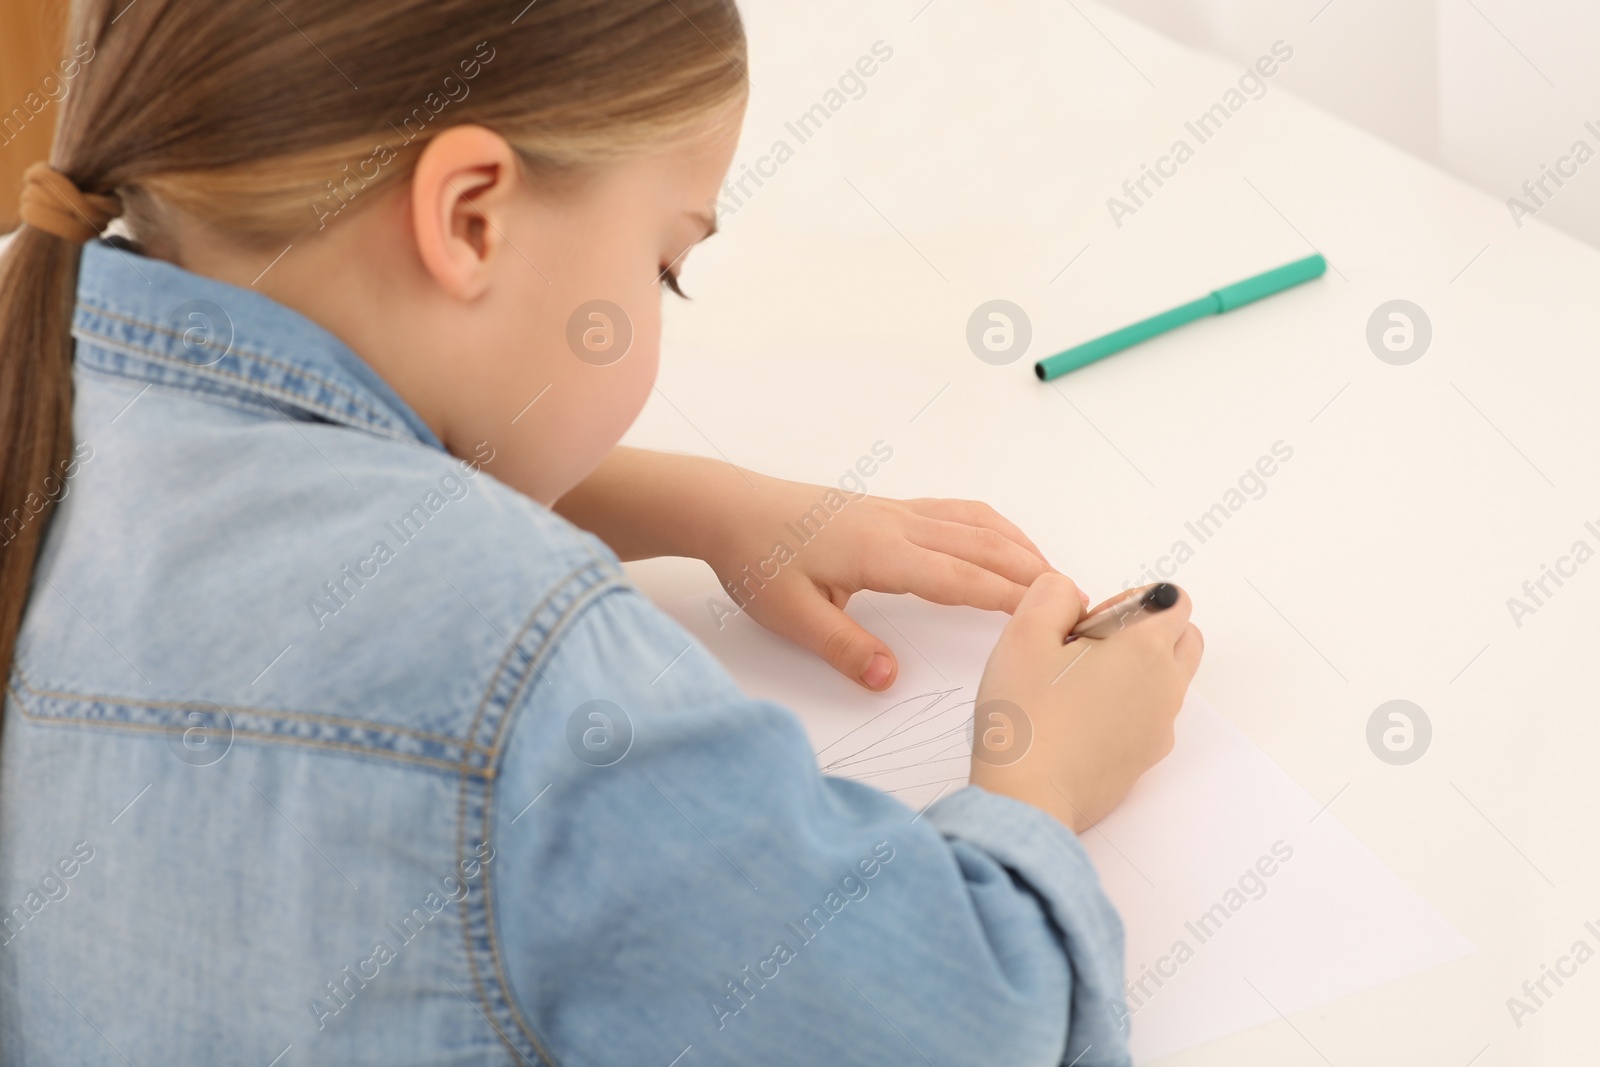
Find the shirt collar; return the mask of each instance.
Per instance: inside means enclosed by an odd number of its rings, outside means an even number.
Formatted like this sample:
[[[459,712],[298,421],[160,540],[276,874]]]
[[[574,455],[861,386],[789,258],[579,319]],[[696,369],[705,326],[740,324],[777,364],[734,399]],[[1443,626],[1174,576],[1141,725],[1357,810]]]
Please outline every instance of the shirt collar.
[[[135,380],[180,389],[299,420],[333,422],[387,437],[414,440],[442,450],[438,437],[372,368],[338,338],[304,316],[255,291],[199,275],[165,261],[138,255],[118,238],[88,242],[83,249],[72,332],[78,342],[76,361]]]

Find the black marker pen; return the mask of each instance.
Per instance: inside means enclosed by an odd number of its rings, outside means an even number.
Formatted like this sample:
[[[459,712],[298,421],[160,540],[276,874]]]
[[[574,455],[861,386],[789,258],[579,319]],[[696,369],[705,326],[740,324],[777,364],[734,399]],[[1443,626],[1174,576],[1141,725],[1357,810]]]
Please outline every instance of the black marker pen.
[[[1067,639],[1068,642],[1080,637],[1103,637],[1135,622],[1146,613],[1162,611],[1174,605],[1180,596],[1177,586],[1163,582],[1151,586],[1141,595],[1127,597],[1105,609],[1080,621],[1073,629]]]

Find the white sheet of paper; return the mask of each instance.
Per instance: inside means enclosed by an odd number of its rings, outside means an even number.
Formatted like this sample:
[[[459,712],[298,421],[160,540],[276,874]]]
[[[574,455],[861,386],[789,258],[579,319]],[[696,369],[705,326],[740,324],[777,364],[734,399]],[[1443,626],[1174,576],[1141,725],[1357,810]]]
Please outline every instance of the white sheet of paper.
[[[1141,780],[1121,807],[1082,837],[1107,892],[1125,921],[1133,1053],[1143,1063],[1468,955],[1474,947],[1200,696],[1192,692],[1179,718],[1175,750]],[[987,656],[1007,617],[974,609],[936,606],[911,596],[856,595],[848,612],[896,648],[901,672],[892,692],[873,695],[843,678],[822,662],[738,613],[715,619],[710,602],[732,613],[734,605],[718,590],[662,605],[720,659],[749,695],[782,703],[800,715],[825,772],[864,780],[919,808],[966,782],[973,698]]]

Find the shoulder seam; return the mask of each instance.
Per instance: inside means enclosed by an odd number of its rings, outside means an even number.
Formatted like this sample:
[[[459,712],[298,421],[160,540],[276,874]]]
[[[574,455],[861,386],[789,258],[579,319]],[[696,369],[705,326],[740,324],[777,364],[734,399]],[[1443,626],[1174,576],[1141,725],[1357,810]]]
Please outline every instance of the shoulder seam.
[[[495,787],[502,758],[506,724],[521,713],[520,700],[526,685],[576,618],[607,594],[632,588],[625,573],[614,565],[597,557],[593,562],[600,565],[601,578],[582,590],[543,634],[535,651],[523,654],[521,662],[507,680],[513,683],[505,699],[490,701],[495,685],[485,697],[484,708],[493,702],[497,708],[493,730],[494,773],[478,780],[462,779],[459,806],[458,861],[466,855],[469,824],[477,813],[468,809],[481,808],[481,840],[490,841],[495,798]],[[487,1018],[507,1015],[545,1067],[558,1067],[558,1060],[539,1037],[514,997],[504,968],[499,941],[491,878],[484,879],[481,906],[473,907],[470,896],[462,899],[463,934],[475,989]],[[497,1024],[496,1032],[517,1055],[527,1058],[526,1050],[518,1049]],[[539,612],[535,612],[518,636],[518,644],[528,634]],[[483,970],[493,970],[491,975],[480,974],[478,954],[488,955]]]

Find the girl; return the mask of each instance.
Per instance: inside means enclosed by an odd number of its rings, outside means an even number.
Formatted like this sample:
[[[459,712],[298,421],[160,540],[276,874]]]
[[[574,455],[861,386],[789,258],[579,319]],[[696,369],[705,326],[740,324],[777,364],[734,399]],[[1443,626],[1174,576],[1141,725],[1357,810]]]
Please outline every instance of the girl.
[[[8,683],[0,771],[0,1041],[8,1064],[1125,1064],[1121,928],[1077,839],[1171,746],[1172,722],[1201,653],[1187,602],[1104,640],[1062,643],[1082,611],[1079,593],[1012,524],[973,502],[863,500],[750,604],[751,613],[874,690],[894,684],[890,651],[839,610],[862,586],[1012,612],[977,694],[979,710],[1031,736],[1026,752],[997,756],[979,731],[972,782],[919,814],[867,786],[819,776],[804,733],[786,709],[745,697],[715,661],[628,583],[619,561],[663,554],[700,556],[728,583],[824,491],[703,460],[616,448],[657,372],[660,296],[716,221],[707,213],[733,154],[747,90],[743,31],[731,0],[553,0],[504,8],[479,1],[88,0],[75,6],[69,83],[49,165],[31,169],[0,281],[0,641]]]

